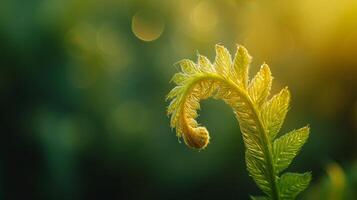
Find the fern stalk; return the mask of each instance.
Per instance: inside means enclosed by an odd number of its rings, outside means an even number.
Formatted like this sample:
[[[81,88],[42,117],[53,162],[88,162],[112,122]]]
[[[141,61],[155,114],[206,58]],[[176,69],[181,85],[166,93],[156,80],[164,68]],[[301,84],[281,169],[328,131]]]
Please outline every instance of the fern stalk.
[[[249,174],[266,196],[260,197],[250,197],[254,199],[289,200],[294,198],[309,185],[311,177],[310,173],[299,174],[295,173],[286,173],[280,176],[281,172],[287,168],[308,138],[309,131],[308,127],[293,131],[276,139],[275,138],[281,127],[289,106],[290,94],[287,88],[282,89],[280,93],[267,100],[271,89],[272,77],[268,65],[263,64],[260,70],[254,78],[249,81],[248,73],[251,57],[243,46],[237,46],[237,51],[233,60],[227,49],[220,45],[216,45],[216,58],[213,65],[205,56],[198,55],[197,64],[187,59],[180,62],[181,72],[175,74],[171,80],[178,85],[167,94],[167,99],[172,99],[167,111],[171,118],[171,127],[176,128],[177,136],[182,137],[187,145],[192,148],[201,149],[205,148],[209,142],[210,137],[206,128],[199,125],[196,119],[198,115],[196,111],[200,108],[199,101],[213,96],[224,101],[231,106],[239,123],[246,150],[246,163]]]

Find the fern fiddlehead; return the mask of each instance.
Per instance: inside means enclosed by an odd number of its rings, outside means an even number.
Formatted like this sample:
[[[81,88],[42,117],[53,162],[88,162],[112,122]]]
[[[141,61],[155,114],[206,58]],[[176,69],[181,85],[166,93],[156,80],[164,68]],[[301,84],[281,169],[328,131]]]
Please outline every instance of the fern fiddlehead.
[[[280,176],[281,172],[287,168],[308,138],[309,130],[307,126],[290,132],[276,139],[278,133],[282,125],[289,107],[290,93],[286,87],[268,101],[273,77],[267,64],[263,64],[260,70],[253,79],[249,82],[248,74],[251,58],[244,46],[237,46],[237,50],[233,61],[228,50],[220,45],[216,45],[216,57],[213,65],[205,56],[199,55],[197,63],[186,59],[179,62],[182,72],[176,73],[171,80],[177,84],[166,97],[171,100],[167,110],[171,118],[170,126],[176,129],[177,136],[183,138],[185,143],[191,148],[202,149],[206,147],[210,139],[208,131],[205,127],[199,125],[196,120],[200,106],[199,101],[213,96],[231,106],[238,121],[243,138],[246,150],[245,154],[246,164],[249,174],[266,196],[256,197],[250,197],[254,199],[288,200],[293,199],[308,186],[311,179],[311,173],[285,173]]]

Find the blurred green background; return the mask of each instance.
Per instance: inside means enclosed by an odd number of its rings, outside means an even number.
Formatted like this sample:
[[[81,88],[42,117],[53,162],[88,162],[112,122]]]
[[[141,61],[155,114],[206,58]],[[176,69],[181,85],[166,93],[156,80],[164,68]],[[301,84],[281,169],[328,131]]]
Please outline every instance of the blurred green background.
[[[284,132],[310,124],[311,128],[310,139],[288,170],[297,172],[312,171],[313,179],[312,186],[301,195],[301,199],[357,199],[357,1],[351,0],[272,0],[169,0],[1,0],[0,7],[0,83],[1,104],[0,199],[205,199],[248,199],[249,194],[261,194],[245,169],[243,141],[237,123],[230,108],[220,101],[208,100],[203,102],[199,120],[210,130],[212,141],[205,151],[190,150],[176,138],[175,131],[170,129],[166,109],[165,96],[174,85],[168,82],[178,69],[172,65],[183,57],[195,60],[197,51],[213,60],[215,43],[222,43],[234,54],[236,44],[244,44],[253,57],[251,75],[256,73],[262,62],[268,62],[274,76],[273,93],[288,85],[293,95],[292,106],[282,130]]]

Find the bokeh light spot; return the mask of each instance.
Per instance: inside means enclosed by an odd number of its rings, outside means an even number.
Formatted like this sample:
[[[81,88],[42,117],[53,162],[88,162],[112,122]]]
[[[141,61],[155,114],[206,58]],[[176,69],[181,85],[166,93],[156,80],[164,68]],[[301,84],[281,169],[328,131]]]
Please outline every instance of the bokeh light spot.
[[[132,30],[135,36],[141,40],[146,41],[153,41],[159,38],[162,34],[164,30],[165,25],[163,20],[162,17],[151,11],[139,11],[133,16],[132,21]]]
[[[213,4],[207,1],[201,1],[196,5],[191,14],[191,22],[193,26],[201,31],[206,32],[213,30],[216,27],[218,19],[218,15],[216,10]]]

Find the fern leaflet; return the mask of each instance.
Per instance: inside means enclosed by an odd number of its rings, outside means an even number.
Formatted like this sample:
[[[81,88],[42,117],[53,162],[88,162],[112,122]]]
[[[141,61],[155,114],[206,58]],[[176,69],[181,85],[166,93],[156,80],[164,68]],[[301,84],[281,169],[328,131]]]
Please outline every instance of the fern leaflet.
[[[200,106],[199,101],[213,96],[231,106],[240,126],[246,150],[245,155],[247,170],[258,186],[266,196],[250,197],[254,199],[261,199],[284,200],[293,199],[309,185],[311,174],[286,173],[280,176],[281,172],[288,167],[307,139],[309,134],[309,128],[305,127],[291,132],[275,139],[282,125],[289,107],[290,95],[288,88],[282,89],[279,93],[268,100],[273,79],[268,64],[263,64],[253,79],[249,81],[248,73],[251,57],[243,46],[237,46],[237,50],[233,61],[228,50],[220,45],[216,45],[216,57],[213,65],[205,56],[199,55],[197,63],[186,59],[179,62],[182,71],[173,76],[172,80],[177,86],[173,88],[167,96],[167,100],[171,100],[167,110],[171,118],[170,126],[176,129],[177,136],[183,138],[185,143],[191,148],[202,149],[208,145],[210,137],[207,129],[199,124],[196,120]]]

